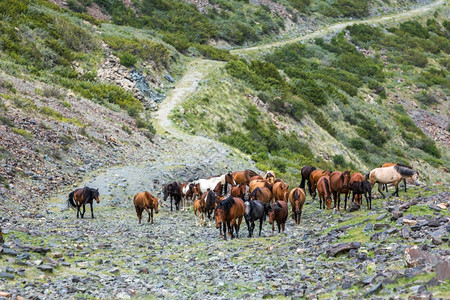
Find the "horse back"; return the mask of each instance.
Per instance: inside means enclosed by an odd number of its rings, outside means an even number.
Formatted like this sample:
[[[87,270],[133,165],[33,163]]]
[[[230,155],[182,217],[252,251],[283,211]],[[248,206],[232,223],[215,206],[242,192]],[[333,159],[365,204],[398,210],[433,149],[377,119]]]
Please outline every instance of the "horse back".
[[[230,213],[231,218],[236,218],[243,217],[245,213],[245,205],[243,200],[239,198],[235,197],[233,197],[234,201],[235,204],[231,207],[230,212]]]

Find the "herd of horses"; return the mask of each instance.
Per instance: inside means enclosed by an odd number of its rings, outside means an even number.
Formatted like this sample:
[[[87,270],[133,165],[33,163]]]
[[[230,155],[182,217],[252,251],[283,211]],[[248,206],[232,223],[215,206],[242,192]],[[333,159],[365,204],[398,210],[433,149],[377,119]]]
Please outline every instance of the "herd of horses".
[[[302,167],[301,173],[302,179],[299,186],[292,189],[284,182],[275,176],[274,171],[268,171],[262,176],[251,170],[232,172],[204,179],[200,179],[185,183],[173,182],[163,186],[163,199],[165,203],[170,197],[170,210],[173,211],[173,203],[177,211],[182,203],[184,209],[191,200],[197,225],[206,225],[208,219],[210,224],[213,216],[221,238],[227,239],[227,234],[233,238],[236,233],[237,238],[243,217],[248,227],[249,237],[253,236],[255,222],[259,220],[259,235],[261,235],[262,225],[267,216],[272,227],[272,235],[277,222],[278,232],[284,231],[286,221],[288,217],[288,203],[290,204],[293,218],[296,224],[300,224],[303,206],[306,200],[305,184],[309,194],[314,200],[318,194],[320,209],[331,209],[333,204],[333,209],[340,210],[341,195],[344,194],[344,210],[347,210],[347,197],[353,192],[352,201],[362,208],[362,194],[366,198],[367,209],[371,209],[372,196],[371,191],[376,182],[381,196],[385,198],[382,189],[387,191],[387,184],[392,184],[396,187],[393,195],[398,195],[400,182],[404,181],[406,193],[406,178],[418,186],[418,173],[410,166],[387,163],[378,168],[374,169],[366,174],[336,171],[319,170],[311,166]],[[94,218],[92,206],[94,200],[99,203],[99,190],[85,187],[76,190],[69,194],[68,203],[77,209],[77,217],[84,218],[86,203],[91,205],[92,218]],[[147,191],[136,194],[133,201],[140,225],[144,209],[148,214],[148,222],[153,223],[153,212],[158,213],[158,199]],[[228,185],[232,187],[228,193]]]

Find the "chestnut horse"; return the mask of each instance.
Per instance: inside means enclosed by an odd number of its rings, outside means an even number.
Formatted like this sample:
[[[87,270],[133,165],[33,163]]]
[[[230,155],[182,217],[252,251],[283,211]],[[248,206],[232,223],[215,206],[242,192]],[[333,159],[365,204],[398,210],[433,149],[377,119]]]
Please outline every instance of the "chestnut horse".
[[[258,176],[258,174],[252,170],[246,169],[247,170],[232,172],[231,174],[236,184],[244,183],[248,185],[250,182],[251,177],[256,176]]]
[[[331,172],[329,171],[317,170],[315,170],[311,172],[309,179],[311,185],[312,193],[313,193],[312,196],[314,200],[316,196],[316,192],[317,184],[319,180],[322,176],[330,176]]]
[[[93,199],[98,203],[100,202],[99,197],[99,193],[98,189],[90,188],[86,186],[84,188],[80,188],[73,191],[69,194],[68,198],[68,202],[72,207],[77,208],[77,219],[81,214],[81,218],[84,218],[85,210],[85,205],[89,202],[91,209],[91,215],[94,219],[93,208]],[[83,209],[83,213],[80,209],[82,205]]]
[[[249,183],[249,193],[253,192],[257,187],[265,187],[272,191],[273,185],[274,184],[270,184],[267,180],[262,179],[264,180],[254,180]]]
[[[264,180],[264,178],[262,176],[258,175],[254,176],[253,175],[250,179],[250,182],[254,180]]]
[[[308,190],[311,197],[312,197],[312,190],[310,178],[310,174],[315,170],[316,170],[316,167],[310,166],[305,166],[301,169],[301,173],[302,179],[300,185],[298,186],[304,190],[305,190],[305,182],[307,181]]]
[[[366,179],[370,181],[371,186],[373,187],[375,183],[378,183],[378,190],[384,199],[385,195],[382,193],[380,184],[384,184],[393,183],[397,190],[391,196],[398,195],[398,184],[403,178],[408,178],[412,181],[417,185],[419,185],[418,176],[417,172],[409,168],[396,165],[395,166],[380,168],[373,169],[368,175]]]
[[[242,183],[237,186],[232,187],[231,190],[231,197],[238,197],[244,200],[245,192],[246,194],[247,185],[243,183]]]
[[[360,173],[357,172],[352,174],[349,182],[350,190],[353,184],[353,183],[358,182],[363,182],[365,179],[364,175]],[[357,194],[356,196],[356,200],[354,197],[352,201],[356,201],[358,204],[362,205],[362,196],[361,194]]]
[[[196,220],[196,226],[201,225],[199,226],[206,225],[206,215],[205,217],[206,211],[206,203],[205,199],[207,195],[208,192],[204,192],[201,197],[196,199],[193,203],[194,216],[195,215],[196,217],[198,212],[198,224],[197,222],[197,218],[195,218]]]
[[[249,200],[259,200],[263,202],[264,203],[270,203],[272,200],[273,196],[272,191],[265,187],[257,187],[249,196]]]
[[[145,192],[141,192],[136,194],[134,197],[134,204],[137,215],[139,220],[139,224],[141,224],[141,220],[143,211],[146,210],[149,216],[147,221],[152,223],[153,225],[153,210],[155,210],[155,213],[158,213],[158,199],[152,195],[151,194],[150,192],[146,191]]]
[[[267,214],[269,217],[269,222],[272,226],[272,236],[274,233],[274,224],[276,220],[278,228],[278,233],[280,233],[280,228],[281,226],[283,233],[285,229],[285,225],[288,215],[288,210],[287,203],[283,201],[278,201],[271,205],[266,205],[266,210]]]
[[[283,181],[279,181],[274,184],[272,189],[274,198],[276,201],[279,200],[287,202],[288,201],[289,191],[289,186],[285,183]]]
[[[294,219],[296,224],[300,224],[300,222],[302,211],[303,206],[305,202],[306,197],[305,193],[303,189],[298,187],[293,189],[292,189],[290,193],[289,194],[289,200],[291,205],[293,216]]]
[[[319,180],[317,184],[317,189],[319,196],[319,205],[321,210],[323,205],[323,209],[325,209],[325,204],[328,209],[331,209],[331,203],[332,199],[330,191],[330,177],[328,176],[324,176],[319,179]]]
[[[339,211],[340,209],[340,203],[341,199],[340,198],[342,192],[344,195],[344,210],[346,210],[347,199],[349,191],[350,191],[349,187],[349,183],[351,175],[350,176],[350,171],[346,170],[345,172],[336,171],[331,174],[330,177],[330,186],[331,190],[334,200],[334,208],[336,208],[336,206]]]
[[[232,239],[234,238],[233,229],[234,226],[236,233],[236,237],[239,238],[239,230],[242,219],[245,213],[245,206],[243,201],[239,198],[228,197],[228,198],[220,202],[217,206],[214,213],[216,221],[216,228],[220,229],[220,237],[222,237],[222,225],[223,227],[223,236],[226,241],[227,237],[227,228],[230,235]]]

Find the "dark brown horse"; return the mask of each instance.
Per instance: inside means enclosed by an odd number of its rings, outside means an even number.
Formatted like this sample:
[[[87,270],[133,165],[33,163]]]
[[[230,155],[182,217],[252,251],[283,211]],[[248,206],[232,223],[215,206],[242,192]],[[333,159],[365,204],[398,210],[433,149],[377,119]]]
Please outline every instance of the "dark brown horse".
[[[287,202],[288,201],[289,191],[289,186],[285,183],[283,181],[279,181],[275,183],[274,183],[272,188],[273,196],[276,201],[283,201]]]
[[[251,170],[245,169],[247,170],[232,172],[231,174],[236,184],[244,183],[248,185],[250,182],[251,177],[256,176],[258,176],[259,175],[255,172]]]
[[[217,195],[214,191],[209,190],[206,195],[204,199],[205,203],[205,212],[207,213],[209,221],[210,219],[211,221],[211,215],[214,211],[217,205],[220,201],[218,196]]]
[[[332,199],[330,191],[330,180],[329,176],[324,176],[319,179],[319,180],[317,184],[317,189],[319,196],[319,205],[321,210],[323,205],[323,209],[325,209],[325,204],[328,209],[331,209],[331,205]]]
[[[303,206],[305,202],[306,197],[305,193],[303,189],[297,187],[297,188],[292,189],[289,195],[289,200],[291,205],[293,216],[294,219],[296,224],[300,224],[300,222],[302,211]]]
[[[249,196],[249,200],[259,200],[263,202],[264,203],[269,203],[272,201],[273,197],[271,190],[265,187],[257,187]]]
[[[152,223],[153,225],[153,210],[155,210],[155,213],[158,213],[158,199],[152,195],[151,194],[150,192],[146,191],[138,193],[134,196],[134,200],[133,200],[138,219],[139,219],[139,224],[141,224],[141,220],[143,211],[146,210],[149,216],[147,221]]]
[[[306,166],[301,169],[301,174],[302,178],[301,182],[299,186],[301,188],[305,191],[305,182],[307,181],[308,190],[311,197],[313,196],[312,190],[310,178],[310,174],[315,170],[316,170],[316,167],[310,166]]]
[[[247,185],[243,183],[242,183],[237,186],[231,188],[231,197],[236,197],[240,198],[244,200],[245,192],[246,194]]]
[[[355,201],[355,196],[359,195],[362,199],[362,193],[365,196],[367,205],[367,209],[371,209],[371,205],[372,199],[371,193],[372,187],[369,181],[365,180],[364,180],[360,182],[359,181],[355,181],[351,183],[350,188],[353,192],[353,196],[352,201]],[[361,206],[362,204],[362,200],[361,201]],[[369,196],[366,195],[368,194]]]
[[[222,225],[223,227],[223,236],[226,241],[227,237],[227,228],[230,235],[233,240],[234,236],[233,231],[234,228],[236,232],[236,236],[238,239],[240,225],[243,217],[245,213],[245,206],[243,201],[239,198],[228,197],[228,198],[220,202],[217,206],[215,210],[216,228],[220,229],[220,237],[222,237]]]
[[[173,199],[177,211],[178,209],[179,211],[179,207],[182,197],[182,184],[178,182],[174,182],[164,185],[163,190],[163,199],[165,202],[169,196],[170,198],[170,208],[172,212],[173,210]]]
[[[278,233],[281,233],[280,232],[281,227],[283,232],[284,232],[285,228],[285,224],[288,216],[288,210],[287,203],[283,201],[278,201],[271,205],[266,205],[266,210],[267,214],[269,217],[269,222],[272,226],[272,236],[274,233],[274,224],[276,220],[278,228]]]
[[[349,186],[352,187],[353,183],[358,182],[363,182],[365,179],[364,175],[361,173],[360,173],[357,172],[352,174],[349,182]],[[356,199],[354,196],[353,201],[355,201],[359,204],[362,205],[362,194],[356,194]]]
[[[91,215],[94,219],[93,208],[93,199],[98,203],[100,202],[99,197],[99,193],[98,189],[91,188],[87,187],[77,189],[70,193],[68,197],[68,202],[72,207],[77,208],[77,219],[81,214],[81,218],[84,218],[85,210],[85,205],[89,203],[91,208]],[[83,211],[80,210],[81,206],[83,207]]]
[[[313,200],[316,196],[316,192],[317,184],[319,180],[322,176],[328,176],[332,173],[330,171],[316,170],[315,170],[311,172],[310,177],[310,182],[313,195],[312,193]]]
[[[350,189],[349,183],[351,176],[350,171],[346,170],[345,172],[336,171],[331,174],[330,177],[330,185],[331,191],[333,195],[334,201],[334,208],[336,208],[340,211],[340,203],[341,199],[340,198],[342,192],[344,195],[344,210],[346,210],[346,208],[347,200]]]

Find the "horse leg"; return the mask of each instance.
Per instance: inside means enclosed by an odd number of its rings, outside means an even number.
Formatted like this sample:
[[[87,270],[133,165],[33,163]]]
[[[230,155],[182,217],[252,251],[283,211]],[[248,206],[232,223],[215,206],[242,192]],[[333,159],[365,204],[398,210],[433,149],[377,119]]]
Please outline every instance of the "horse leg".
[[[91,201],[90,205],[91,211],[91,215],[94,220],[93,208],[93,204]]]
[[[279,234],[281,231],[281,225],[279,221],[277,221],[278,231]]]
[[[272,235],[274,235],[274,225],[275,221],[273,221],[272,224]]]
[[[227,224],[230,236],[231,236],[231,240],[232,239],[234,238],[233,229],[234,231],[235,220],[233,219],[234,220],[227,221]]]
[[[340,199],[338,200],[339,202],[337,202],[337,192],[333,192],[332,195],[333,193],[334,203],[334,207],[332,208],[336,208],[336,204],[338,203],[338,210],[340,210]]]
[[[227,230],[227,225],[225,221],[223,223],[223,232],[224,240],[227,240],[227,233],[228,235]]]
[[[285,222],[284,222],[281,224],[282,228],[282,232],[286,231],[285,230]]]
[[[392,196],[397,195],[395,196],[399,197],[399,193],[398,195],[399,190],[398,186],[398,182],[396,182],[394,183],[395,187],[395,191],[392,195]]]
[[[405,194],[407,191],[406,178],[403,178],[404,186]]]
[[[81,214],[81,218],[84,218],[85,210],[85,204],[83,204],[83,212]]]
[[[150,209],[151,217],[151,224],[153,224],[154,223],[153,218],[153,208]]]
[[[171,213],[173,210],[172,201],[172,197],[170,197],[170,203]]]
[[[260,220],[259,232],[259,236],[261,236],[261,233],[263,221],[263,217],[261,217]]]
[[[237,238],[239,238],[239,234],[240,226],[242,222],[242,217],[243,216],[239,217],[237,224],[236,231]]]
[[[251,236],[251,224],[250,223],[247,219],[245,220],[246,222],[249,234],[248,235],[249,239]]]
[[[385,195],[382,193],[381,188],[381,183],[378,183],[378,190],[381,195],[382,195],[383,199],[385,199]]]
[[[77,206],[77,218],[79,218],[80,210],[80,206]]]

